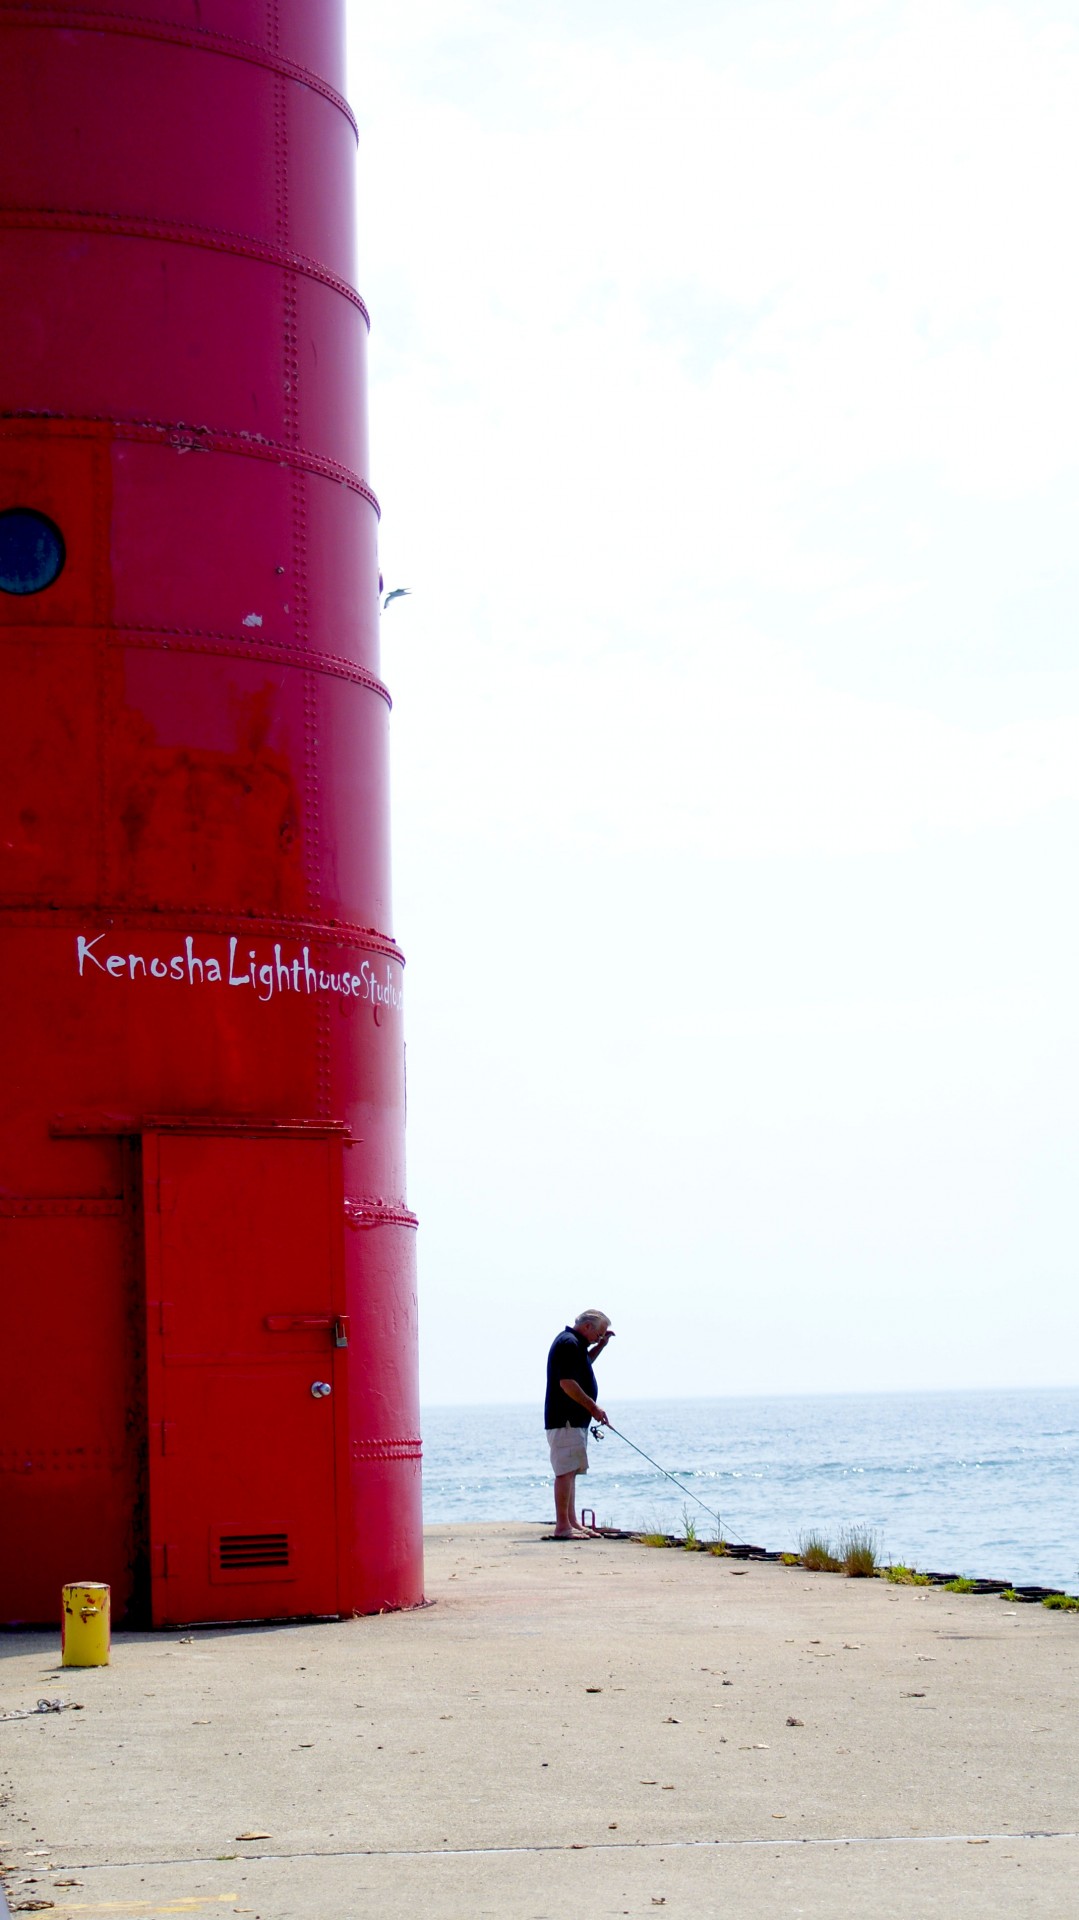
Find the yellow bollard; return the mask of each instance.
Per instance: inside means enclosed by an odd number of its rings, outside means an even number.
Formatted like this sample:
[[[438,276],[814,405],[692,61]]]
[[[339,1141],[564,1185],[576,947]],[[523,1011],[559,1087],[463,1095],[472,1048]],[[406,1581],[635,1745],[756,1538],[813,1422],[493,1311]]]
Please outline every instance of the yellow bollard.
[[[62,1589],[62,1665],[66,1667],[87,1667],[108,1665],[110,1656],[110,1590],[108,1584],[84,1581],[67,1585]]]

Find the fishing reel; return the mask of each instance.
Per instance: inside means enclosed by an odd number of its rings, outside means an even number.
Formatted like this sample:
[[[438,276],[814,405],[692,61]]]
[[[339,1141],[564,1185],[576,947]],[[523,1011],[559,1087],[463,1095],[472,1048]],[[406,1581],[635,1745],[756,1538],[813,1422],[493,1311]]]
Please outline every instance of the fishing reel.
[[[606,1437],[605,1429],[596,1423],[593,1423],[590,1428],[591,1435],[595,1440],[600,1441]]]

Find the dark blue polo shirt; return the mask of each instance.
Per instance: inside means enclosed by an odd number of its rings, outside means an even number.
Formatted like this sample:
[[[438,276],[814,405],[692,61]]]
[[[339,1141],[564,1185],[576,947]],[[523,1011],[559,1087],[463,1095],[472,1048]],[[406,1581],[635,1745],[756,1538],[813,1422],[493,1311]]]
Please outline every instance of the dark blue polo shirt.
[[[561,1390],[560,1381],[566,1379],[574,1381],[595,1400],[597,1393],[596,1379],[588,1358],[588,1341],[568,1325],[554,1340],[548,1353],[544,1423],[546,1430],[566,1426],[587,1427],[592,1417],[589,1412]]]

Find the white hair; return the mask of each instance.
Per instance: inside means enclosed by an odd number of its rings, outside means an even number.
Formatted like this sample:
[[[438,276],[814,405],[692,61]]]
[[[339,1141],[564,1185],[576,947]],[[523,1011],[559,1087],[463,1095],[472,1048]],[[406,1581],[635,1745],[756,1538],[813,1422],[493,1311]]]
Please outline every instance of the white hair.
[[[595,1328],[601,1333],[605,1331],[610,1324],[609,1316],[598,1310],[589,1309],[579,1314],[575,1322],[575,1326],[589,1326]]]

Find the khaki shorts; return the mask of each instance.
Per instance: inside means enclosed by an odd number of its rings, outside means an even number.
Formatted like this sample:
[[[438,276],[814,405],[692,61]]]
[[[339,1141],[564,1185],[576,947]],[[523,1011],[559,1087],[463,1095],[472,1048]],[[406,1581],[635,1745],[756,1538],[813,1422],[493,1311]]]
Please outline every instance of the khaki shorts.
[[[556,1476],[568,1473],[584,1473],[588,1472],[587,1426],[578,1427],[567,1425],[560,1428],[546,1430],[552,1467]]]

